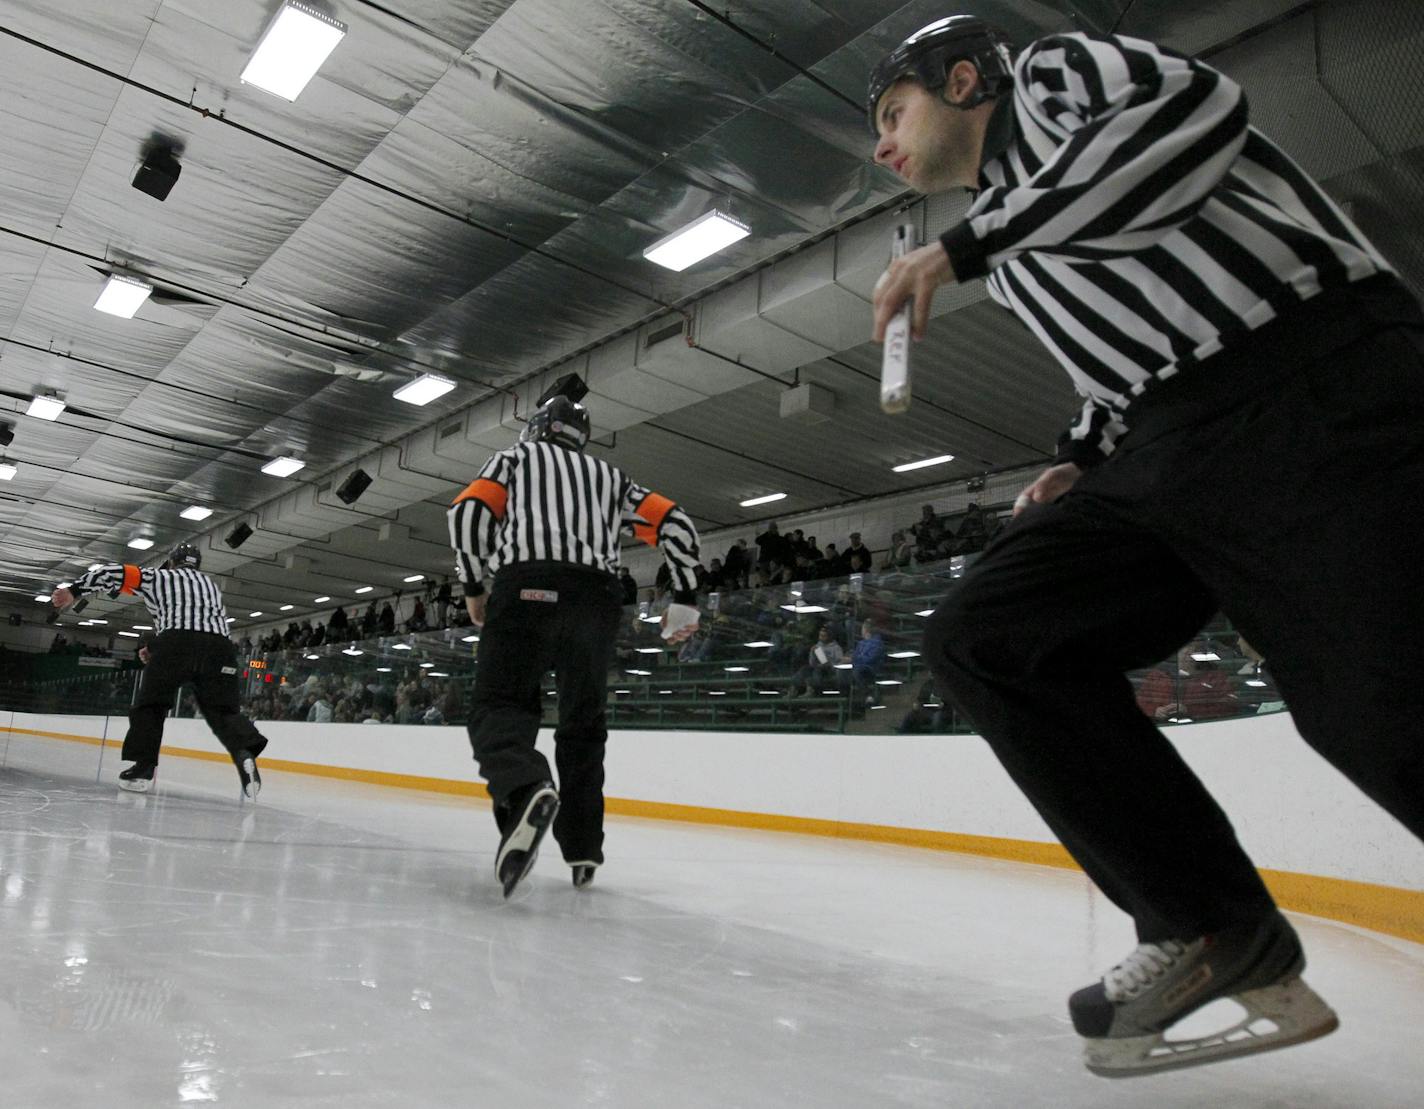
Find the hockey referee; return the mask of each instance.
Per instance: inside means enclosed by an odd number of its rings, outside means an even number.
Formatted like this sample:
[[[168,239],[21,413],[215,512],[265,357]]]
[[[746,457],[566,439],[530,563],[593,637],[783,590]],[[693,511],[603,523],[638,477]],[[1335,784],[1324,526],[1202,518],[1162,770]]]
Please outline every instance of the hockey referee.
[[[914,33],[875,68],[867,95],[877,161],[923,194],[964,186],[977,194],[963,219],[935,241],[892,262],[875,291],[875,338],[911,295],[914,333],[922,337],[936,286],[976,278],[1038,338],[1069,375],[1084,401],[1049,466],[1020,494],[1015,516],[927,622],[925,658],[1052,829],[1106,895],[1135,920],[1139,946],[1099,981],[1073,994],[1068,1007],[1092,1071],[1131,1075],[1297,1043],[1332,1031],[1336,1015],[1299,979],[1305,956],[1223,812],[1167,739],[1137,707],[1124,673],[1170,656],[1218,610],[1264,655],[1305,741],[1421,839],[1424,832],[1424,577],[1424,314],[1389,264],[1323,189],[1253,125],[1242,87],[1208,65],[1138,38],[1071,32],[1037,39],[1014,57],[1004,33],[974,16],[949,16]],[[1164,1042],[1164,1033],[1198,1006],[1229,995],[1247,1009],[1246,1021],[1224,1033]],[[1249,788],[1281,788],[1267,777]]]
[[[166,715],[183,683],[192,683],[203,718],[236,763],[245,797],[255,800],[262,784],[255,760],[268,742],[240,711],[237,656],[231,641],[221,592],[212,577],[200,571],[201,553],[195,546],[184,544],[176,547],[160,569],[142,569],[136,565],[108,564],[89,570],[70,587],[55,589],[51,602],[61,611],[87,593],[97,592],[115,596],[138,595],[154,616],[155,636],[145,649],[147,657],[138,696],[129,713],[130,726],[122,747],[122,758],[133,763],[119,774],[120,788],[143,793],[150,788],[157,765]]]
[[[686,514],[671,501],[635,483],[614,466],[584,453],[591,432],[588,410],[565,395],[556,395],[533,412],[517,444],[493,455],[447,513],[451,538],[471,620],[482,630],[468,732],[480,772],[487,781],[501,838],[495,870],[507,898],[533,865],[540,841],[550,825],[577,887],[587,886],[602,861],[606,681],[621,615],[622,591],[617,578],[620,530],[629,525],[638,538],[661,549],[674,579],[674,601],[663,618],[663,637],[673,644],[690,636],[697,626],[694,571],[699,559],[698,536]],[[559,788],[555,791],[548,762],[535,746],[542,713],[541,678],[554,670],[559,707],[555,741]],[[492,574],[493,590],[486,595],[482,581]]]

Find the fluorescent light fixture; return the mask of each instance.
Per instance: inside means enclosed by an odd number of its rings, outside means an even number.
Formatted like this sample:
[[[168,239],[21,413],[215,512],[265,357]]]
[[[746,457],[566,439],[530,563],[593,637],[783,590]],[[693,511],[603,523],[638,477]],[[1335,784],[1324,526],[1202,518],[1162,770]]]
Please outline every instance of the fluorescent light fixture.
[[[53,394],[34,395],[27,409],[27,415],[53,422],[65,409],[66,403]]]
[[[750,667],[737,665],[723,667],[725,672],[733,673],[748,672]]]
[[[709,690],[708,694],[712,696],[723,696],[727,695],[727,691],[721,690]]]
[[[897,686],[903,684],[902,681],[895,679],[878,679],[875,684],[882,686]]]
[[[392,650],[397,650],[408,651],[413,649],[410,644],[402,643],[392,644]]]
[[[769,696],[780,696],[781,694],[779,690],[773,690],[761,689],[757,691],[758,695]]]
[[[88,623],[92,625],[107,625],[107,619],[94,618],[90,618]]]
[[[70,581],[62,581],[57,584],[56,589],[68,589],[72,587],[73,583]]]
[[[799,613],[820,613],[828,611],[828,607],[816,605],[804,605],[799,603],[779,606],[784,610]]]
[[[417,406],[423,406],[444,395],[456,387],[456,382],[447,378],[432,374],[423,374],[402,386],[393,393],[395,399]]]
[[[236,618],[229,617],[224,621],[229,624],[236,622]]]
[[[379,666],[375,668],[377,672],[388,673],[392,671],[392,667],[383,666]]]
[[[853,668],[853,663],[847,662],[843,662],[834,664],[834,668],[840,670],[849,670]]]
[[[904,651],[890,652],[888,657],[897,659],[919,657],[920,652],[913,650],[902,650]]]
[[[127,544],[128,547],[139,550],[146,550],[153,547],[155,541],[150,538],[141,536],[130,539]]]
[[[434,667],[435,663],[428,661],[419,664],[421,668],[429,669]]]
[[[448,678],[450,673],[431,670],[428,675],[429,677],[442,678]]]
[[[933,615],[936,610],[932,609],[918,610],[915,614],[920,617],[928,617]]]
[[[330,601],[332,599],[328,596],[321,596],[314,598],[313,602],[318,604]]]
[[[33,599],[37,602],[49,602],[51,598],[50,594],[36,594]]]
[[[264,473],[277,477],[287,477],[301,470],[306,465],[303,461],[286,456],[281,456],[267,463],[261,468]]]
[[[132,318],[153,291],[153,286],[138,279],[118,274],[111,274],[94,306],[96,310],[122,318]]]
[[[785,499],[787,495],[785,492],[780,492],[746,500],[739,502],[740,507],[752,507]]]
[[[119,630],[116,634],[121,637],[134,638],[142,638],[137,632]]]
[[[283,612],[292,610],[295,606],[292,604],[285,604],[280,607],[280,611],[284,611]]]
[[[5,462],[0,462],[0,480],[10,481],[16,476],[17,468],[15,465]]]
[[[320,656],[314,653],[309,653],[304,656],[307,660],[318,660]]]
[[[374,586],[363,586],[355,589],[354,594],[361,595],[374,591]]]
[[[294,101],[347,32],[346,25],[298,0],[286,0],[263,36],[241,76],[241,80],[289,101]]]
[[[662,689],[657,692],[661,695],[671,695],[674,691],[670,689]]]
[[[254,611],[249,613],[249,618],[257,618],[263,615],[263,611]]]
[[[462,642],[469,643],[479,642],[481,636],[473,634],[462,637]]]
[[[197,505],[193,505],[186,508],[179,513],[181,518],[193,521],[201,521],[209,517],[213,514],[213,509],[205,506]]]
[[[1263,688],[1267,686],[1267,682],[1260,679],[1247,679],[1244,684],[1249,687],[1258,688]]]
[[[768,648],[774,645],[772,641],[751,641],[743,644],[744,647],[751,648]]]
[[[424,574],[414,574],[404,578],[403,581],[407,583],[412,583],[420,581],[424,579]]]
[[[937,465],[953,461],[955,456],[948,454],[933,457],[892,467],[892,471],[900,473]]]
[[[652,672],[650,670],[630,668],[626,668],[626,673],[641,676],[650,676]]]
[[[1194,652],[1190,656],[1193,660],[1200,661],[1220,661],[1220,655],[1213,651],[1207,650],[1208,651]]]
[[[744,238],[751,232],[749,226],[726,214],[714,209],[648,247],[643,252],[644,259],[678,272]]]
[[[619,695],[630,695],[632,690],[625,689],[616,689],[614,692]]]
[[[153,625],[141,625],[137,624],[133,626],[134,630],[139,631],[149,631],[153,630]]]
[[[361,649],[353,647],[348,647],[342,651],[343,654],[354,657],[362,655],[364,653]]]
[[[662,648],[653,647],[636,648],[637,653],[650,654],[658,655],[662,653]]]

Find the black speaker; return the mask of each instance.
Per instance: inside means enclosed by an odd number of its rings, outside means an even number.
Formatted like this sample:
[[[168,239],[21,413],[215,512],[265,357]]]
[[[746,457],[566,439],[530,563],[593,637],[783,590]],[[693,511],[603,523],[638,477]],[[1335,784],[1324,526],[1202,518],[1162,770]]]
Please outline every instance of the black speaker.
[[[588,392],[588,387],[576,373],[570,373],[560,378],[541,395],[536,402],[536,407],[540,407],[556,396],[564,396],[577,404]]]
[[[166,199],[181,174],[181,166],[172,149],[165,146],[157,146],[146,152],[144,159],[132,182],[133,187],[161,201]]]
[[[14,436],[14,429],[12,424],[8,423],[0,423],[0,447],[8,446],[13,442]]]
[[[225,542],[231,549],[238,549],[253,533],[253,529],[245,522],[241,522],[226,536]]]
[[[336,494],[342,502],[349,505],[355,502],[371,484],[373,479],[363,470],[358,468],[337,488]]]

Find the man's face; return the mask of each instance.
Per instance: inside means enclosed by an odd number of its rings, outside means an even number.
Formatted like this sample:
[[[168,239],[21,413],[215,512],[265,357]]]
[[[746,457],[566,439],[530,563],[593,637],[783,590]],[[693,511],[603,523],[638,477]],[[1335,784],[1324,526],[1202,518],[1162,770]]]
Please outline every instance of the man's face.
[[[905,78],[895,83],[882,96],[877,108],[879,136],[874,153],[876,163],[890,168],[918,193],[929,194],[975,183],[978,172],[978,135],[971,127],[966,113],[943,102],[937,91],[932,93],[916,80]]]

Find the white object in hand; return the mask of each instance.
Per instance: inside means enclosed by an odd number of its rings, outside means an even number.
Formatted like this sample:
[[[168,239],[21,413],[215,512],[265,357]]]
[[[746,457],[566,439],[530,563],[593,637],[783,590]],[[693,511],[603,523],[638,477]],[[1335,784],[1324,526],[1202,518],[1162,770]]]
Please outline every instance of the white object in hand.
[[[899,414],[909,409],[911,398],[910,382],[911,320],[913,298],[908,298],[886,325],[882,354],[881,407],[888,414]],[[892,260],[903,256],[915,248],[917,235],[913,224],[898,225],[892,243]]]
[[[699,622],[700,615],[697,607],[676,603],[671,603],[664,616],[664,626],[661,633],[663,639],[668,639],[684,629],[691,628],[695,630]]]

